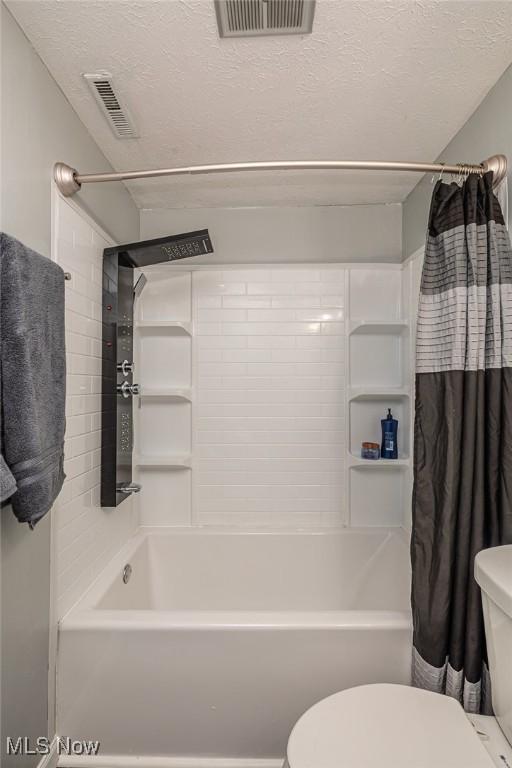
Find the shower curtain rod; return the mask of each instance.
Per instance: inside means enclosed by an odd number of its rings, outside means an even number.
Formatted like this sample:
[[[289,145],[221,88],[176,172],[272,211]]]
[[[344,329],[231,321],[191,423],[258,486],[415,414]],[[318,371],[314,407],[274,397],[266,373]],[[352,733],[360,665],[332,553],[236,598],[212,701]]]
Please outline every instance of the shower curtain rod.
[[[190,166],[173,168],[82,174],[65,163],[59,162],[54,165],[54,179],[61,193],[68,198],[78,192],[83,184],[142,179],[171,176],[256,171],[305,170],[357,170],[380,171],[399,171],[423,173],[480,174],[490,171],[494,171],[494,186],[498,185],[507,174],[507,157],[497,153],[479,164],[471,164],[461,163],[457,164],[437,163],[374,161],[350,161],[328,160],[252,162]]]

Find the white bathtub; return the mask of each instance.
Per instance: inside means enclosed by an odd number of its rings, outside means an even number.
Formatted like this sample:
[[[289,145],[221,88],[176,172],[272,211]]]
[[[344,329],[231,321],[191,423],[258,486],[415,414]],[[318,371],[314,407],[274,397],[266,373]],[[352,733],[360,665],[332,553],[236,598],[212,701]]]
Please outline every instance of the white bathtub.
[[[408,542],[401,530],[363,529],[310,532],[238,532],[146,528],[137,534],[60,624],[58,662],[58,734],[69,738],[101,740],[101,754],[121,756],[140,756],[256,758],[282,758],[291,728],[301,713],[319,699],[343,688],[370,682],[409,683],[411,636]],[[124,585],[121,573],[126,562],[132,565],[131,579]]]

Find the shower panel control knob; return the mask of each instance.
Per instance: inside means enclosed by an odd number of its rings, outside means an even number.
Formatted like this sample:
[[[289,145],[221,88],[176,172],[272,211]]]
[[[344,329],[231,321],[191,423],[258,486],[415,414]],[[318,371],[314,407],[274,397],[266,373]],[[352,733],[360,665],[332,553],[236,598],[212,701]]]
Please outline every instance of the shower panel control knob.
[[[133,362],[130,363],[128,360],[123,360],[123,362],[117,364],[117,371],[122,373],[126,377],[131,373],[133,373],[135,367]]]
[[[139,385],[135,383],[130,385],[128,381],[124,381],[121,385],[117,385],[117,393],[122,395],[125,399],[133,395],[138,395],[140,390]]]
[[[131,482],[133,483],[120,483],[116,486],[116,490],[118,493],[129,494],[134,493],[138,493],[142,490],[142,486],[140,484]]]

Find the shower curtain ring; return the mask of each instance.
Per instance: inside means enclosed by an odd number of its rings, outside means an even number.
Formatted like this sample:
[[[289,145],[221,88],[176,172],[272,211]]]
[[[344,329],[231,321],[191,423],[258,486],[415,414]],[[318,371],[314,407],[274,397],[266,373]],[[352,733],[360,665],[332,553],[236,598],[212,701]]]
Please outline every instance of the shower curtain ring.
[[[438,183],[439,182],[443,180],[442,179],[445,169],[445,165],[443,162],[441,170],[437,178]],[[433,174],[431,178],[431,182],[432,184],[437,181],[436,180],[435,174]]]
[[[469,174],[470,170],[468,165],[464,163],[459,163],[458,166],[457,184],[463,184],[467,178]]]

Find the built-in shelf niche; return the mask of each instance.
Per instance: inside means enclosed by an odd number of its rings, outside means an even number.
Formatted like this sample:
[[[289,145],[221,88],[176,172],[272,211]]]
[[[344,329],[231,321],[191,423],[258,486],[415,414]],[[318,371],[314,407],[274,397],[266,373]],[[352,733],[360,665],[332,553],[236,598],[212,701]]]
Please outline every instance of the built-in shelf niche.
[[[141,399],[150,398],[156,398],[165,400],[192,401],[192,392],[191,388],[180,388],[164,387],[156,388],[144,387],[141,391],[139,396]]]
[[[404,507],[410,487],[411,461],[411,408],[409,358],[410,352],[410,322],[403,317],[408,313],[402,302],[402,276],[400,268],[391,267],[351,269],[349,280],[349,319],[347,333],[348,380],[347,399],[347,471],[349,518],[353,526],[400,526],[404,517]],[[399,458],[395,460],[366,460],[361,458],[361,442],[369,441],[382,444],[381,420],[386,417],[388,407],[399,422],[398,437]]]
[[[159,266],[148,268],[145,272],[147,282],[143,290],[139,316],[139,325],[154,321],[159,323],[167,321],[190,322],[191,318],[191,272],[178,272],[171,265]]]
[[[355,320],[350,323],[349,328],[349,333],[352,335],[371,334],[376,335],[401,333],[408,329],[408,324],[406,321],[398,320]]]
[[[361,466],[350,466],[349,473],[350,521],[352,526],[400,526],[403,518],[403,508],[407,483],[407,471],[389,471],[389,467],[381,465],[375,460],[372,472]]]
[[[135,332],[138,343],[138,380],[141,386],[137,404],[137,428],[135,466],[142,490],[138,497],[140,519],[142,525],[191,525],[191,470],[192,370],[191,273],[178,271],[169,265],[144,269],[147,280],[141,294]]]
[[[402,317],[402,269],[398,266],[391,266],[379,268],[374,266],[351,269],[349,273],[349,298],[350,318],[352,322],[360,320],[367,322],[378,322],[382,320],[393,321],[400,321]]]
[[[364,440],[381,444],[382,433],[381,428],[381,420],[386,417],[388,408],[392,409],[393,417],[399,420],[398,439],[399,459],[408,459],[410,454],[410,401],[407,394],[395,393],[389,391],[381,392],[358,393],[349,400],[348,408],[349,424],[349,448],[350,456],[357,460],[361,458],[361,445]],[[384,460],[362,460],[364,464],[377,465]],[[390,466],[399,466],[398,460],[389,460]]]
[[[408,343],[408,324],[400,322],[389,322],[385,321],[364,323],[358,320],[349,336],[349,350],[350,384],[351,388],[380,387],[401,387],[405,384]]]
[[[190,403],[163,400],[159,398],[150,398],[141,402],[139,422],[139,431],[137,443],[137,453],[141,456],[180,455],[190,454],[191,445],[191,407]]]
[[[394,470],[399,469],[407,469],[410,465],[410,459],[406,458],[400,458],[395,460],[391,459],[380,459],[376,460],[366,459],[351,455],[349,459],[349,467],[353,467],[365,470],[375,470],[376,468]]]
[[[147,327],[139,337],[139,364],[138,379],[142,391],[161,390],[174,388],[183,390],[191,388],[191,342],[188,336],[180,334],[169,334],[166,328],[153,327],[150,333]]]
[[[182,456],[176,455],[141,455],[135,456],[134,461],[135,465],[139,468],[162,469],[170,470],[191,469],[191,454]]]
[[[192,333],[192,324],[189,322],[169,320],[156,321],[155,319],[150,321],[137,321],[136,327],[141,334],[150,333],[148,334],[160,332],[161,335],[183,335],[190,336]]]

